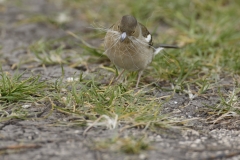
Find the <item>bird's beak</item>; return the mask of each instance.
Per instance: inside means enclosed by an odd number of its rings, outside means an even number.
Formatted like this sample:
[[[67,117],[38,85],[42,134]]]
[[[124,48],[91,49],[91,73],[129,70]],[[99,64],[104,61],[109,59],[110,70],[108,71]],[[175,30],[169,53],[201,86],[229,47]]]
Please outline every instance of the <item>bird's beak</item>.
[[[121,42],[125,40],[127,36],[126,32],[124,32],[122,33],[120,38]]]

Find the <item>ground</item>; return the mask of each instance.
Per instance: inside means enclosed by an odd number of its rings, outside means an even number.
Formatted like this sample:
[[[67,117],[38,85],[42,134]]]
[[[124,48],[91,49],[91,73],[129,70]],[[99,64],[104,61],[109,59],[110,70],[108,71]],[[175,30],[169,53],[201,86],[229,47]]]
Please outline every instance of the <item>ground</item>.
[[[232,1],[207,2],[193,1],[172,2],[162,1],[160,6],[157,1],[140,3],[120,1],[109,1],[101,2],[97,0],[90,3],[86,1],[71,1],[37,0],[7,1],[1,0],[0,5],[0,64],[1,70],[0,87],[0,155],[2,160],[27,159],[122,159],[210,159],[240,159],[240,99],[240,82],[239,49],[234,46],[239,45],[239,22],[235,18],[240,14],[238,10],[239,3]],[[106,28],[115,22],[115,18],[127,13],[132,14],[149,26],[155,38],[155,46],[160,42],[179,45],[182,49],[165,51],[162,55],[158,55],[142,77],[140,87],[135,90],[136,73],[127,72],[117,84],[109,84],[115,75],[116,70],[109,60],[102,54],[104,50],[102,44]],[[140,8],[147,12],[139,12]]]

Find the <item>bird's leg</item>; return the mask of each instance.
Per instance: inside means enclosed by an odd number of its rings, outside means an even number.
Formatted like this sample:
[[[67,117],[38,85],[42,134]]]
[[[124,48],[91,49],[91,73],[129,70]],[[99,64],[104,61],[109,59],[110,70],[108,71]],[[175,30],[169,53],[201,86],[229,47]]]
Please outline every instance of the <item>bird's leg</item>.
[[[120,73],[115,79],[114,82],[118,81],[124,72],[125,70],[124,68]]]
[[[143,72],[143,70],[141,70],[140,72],[139,70],[137,82],[136,84],[136,88],[138,88],[138,85]]]

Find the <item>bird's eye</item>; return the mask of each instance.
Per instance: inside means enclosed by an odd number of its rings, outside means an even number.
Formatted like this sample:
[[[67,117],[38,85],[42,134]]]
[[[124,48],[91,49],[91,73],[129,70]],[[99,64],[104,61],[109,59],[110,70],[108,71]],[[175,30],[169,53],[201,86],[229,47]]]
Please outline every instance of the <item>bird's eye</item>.
[[[134,32],[136,31],[132,31],[132,34],[136,33]]]

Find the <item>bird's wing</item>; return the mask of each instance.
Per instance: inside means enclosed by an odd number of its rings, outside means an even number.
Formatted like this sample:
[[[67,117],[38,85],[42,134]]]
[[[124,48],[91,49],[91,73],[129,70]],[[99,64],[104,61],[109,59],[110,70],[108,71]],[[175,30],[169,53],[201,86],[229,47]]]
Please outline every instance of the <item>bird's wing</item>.
[[[143,24],[139,23],[139,25],[140,25],[143,37],[144,37],[150,46],[154,45],[153,44],[152,40],[152,36],[145,26]]]

